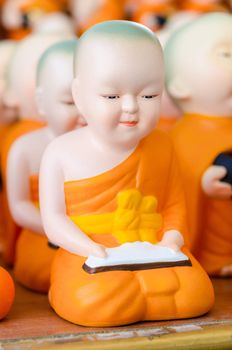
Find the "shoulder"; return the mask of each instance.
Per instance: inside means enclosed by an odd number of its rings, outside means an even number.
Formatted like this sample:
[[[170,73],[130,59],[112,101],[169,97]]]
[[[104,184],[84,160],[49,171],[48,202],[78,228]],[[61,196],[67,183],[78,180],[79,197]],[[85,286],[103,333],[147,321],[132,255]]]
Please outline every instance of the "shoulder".
[[[79,143],[80,137],[80,130],[78,129],[73,131],[72,131],[57,137],[49,143],[44,153],[44,157],[54,158],[59,159],[66,157],[75,147],[75,149],[79,147],[80,141]]]
[[[15,152],[24,152],[24,154],[28,154],[33,153],[33,150],[36,145],[41,144],[42,140],[43,142],[44,130],[42,129],[34,131],[33,131],[19,137],[13,142],[10,148],[10,153]]]

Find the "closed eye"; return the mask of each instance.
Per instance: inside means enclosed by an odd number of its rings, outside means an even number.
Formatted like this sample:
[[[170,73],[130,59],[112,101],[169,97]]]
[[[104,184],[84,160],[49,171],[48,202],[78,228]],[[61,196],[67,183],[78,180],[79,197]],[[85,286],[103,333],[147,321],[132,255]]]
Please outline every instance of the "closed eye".
[[[60,102],[63,104],[68,105],[73,105],[74,103],[74,102],[71,96],[66,96],[68,97],[64,96],[61,96]]]
[[[156,94],[152,95],[143,95],[142,98],[147,99],[152,99],[158,96],[159,95],[154,95]]]
[[[63,104],[68,105],[74,105],[74,102],[72,101],[62,101]]]
[[[232,55],[231,52],[222,52],[221,51],[220,56],[227,58],[231,58]]]
[[[118,99],[121,97],[118,95],[103,95],[101,96],[107,99]]]

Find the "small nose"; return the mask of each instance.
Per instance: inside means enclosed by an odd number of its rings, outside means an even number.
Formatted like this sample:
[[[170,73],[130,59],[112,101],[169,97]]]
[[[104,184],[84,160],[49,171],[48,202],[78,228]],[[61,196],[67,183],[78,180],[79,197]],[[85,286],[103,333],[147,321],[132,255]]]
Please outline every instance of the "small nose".
[[[135,96],[129,95],[124,95],[122,99],[122,108],[123,112],[133,114],[137,112],[138,110],[138,104]]]

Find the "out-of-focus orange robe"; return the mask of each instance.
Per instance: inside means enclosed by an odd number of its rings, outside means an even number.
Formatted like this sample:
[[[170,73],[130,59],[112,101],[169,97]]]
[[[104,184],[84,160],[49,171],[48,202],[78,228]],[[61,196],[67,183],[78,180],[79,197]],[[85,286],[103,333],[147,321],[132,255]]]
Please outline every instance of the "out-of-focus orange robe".
[[[2,188],[2,175],[0,170],[0,252],[1,254],[4,249],[4,216],[3,212],[4,202]],[[9,125],[0,124],[0,160],[1,162],[2,154],[2,147],[5,136],[10,127]]]
[[[51,278],[50,299],[51,305],[60,316],[74,323],[89,326],[110,326],[121,325],[143,320],[160,320],[191,317],[203,314],[211,308],[214,298],[211,283],[207,275],[196,261],[188,252],[185,246],[182,250],[191,258],[192,267],[177,267],[138,271],[118,271],[89,274],[82,269],[85,258],[70,253],[62,249],[58,249],[52,268]],[[175,228],[186,235],[185,220],[185,208],[180,179],[171,142],[163,132],[157,130],[140,142],[136,150],[124,161],[113,169],[91,178],[64,183],[65,198],[67,215],[71,218],[76,216],[80,218],[93,214],[98,215],[115,212],[117,205],[117,197],[125,191],[136,188],[142,195],[156,198],[158,204],[157,211],[163,216],[163,225],[157,234],[157,239],[160,240],[164,232]],[[111,232],[96,234],[93,224],[92,233],[87,232],[93,240],[109,247],[120,245]],[[133,230],[133,226],[128,225],[126,234]]]
[[[20,136],[44,126],[44,123],[39,122],[34,120],[25,119],[17,122],[10,126],[7,133],[4,138],[2,146],[1,166],[1,170],[3,183],[3,210],[5,229],[4,228],[5,233],[3,258],[6,263],[11,265],[14,261],[15,251],[15,247],[16,241],[20,232],[20,226],[16,225],[10,213],[7,198],[6,187],[6,183],[7,159],[9,152],[11,146]]]
[[[194,0],[185,0],[181,1],[180,9],[182,10],[189,11],[193,11],[202,13],[227,11],[228,9],[223,5],[219,3],[220,2],[214,4],[212,3],[204,3],[204,1],[203,0],[201,4],[198,0],[197,4]]]
[[[232,149],[232,117],[214,117],[191,114],[187,114],[178,122],[172,131],[172,135],[179,160],[186,193],[187,205],[187,210],[190,232],[190,245],[192,251],[206,270],[212,274],[216,273],[224,266],[232,263],[232,238],[231,234],[232,224],[232,200],[214,200],[207,197],[203,192],[201,188],[201,178],[205,170],[211,165],[218,154]]]
[[[81,34],[89,28],[94,25],[101,22],[109,20],[119,20],[124,19],[124,9],[123,2],[118,0],[107,0],[103,2],[103,4],[86,23],[82,26],[78,28],[79,33],[77,34]]]
[[[171,117],[171,118],[169,117],[161,116],[158,122],[156,127],[161,130],[168,132],[173,128],[175,124],[178,120],[180,118]]]
[[[16,252],[14,270],[14,274],[17,281],[26,287],[32,290],[43,293],[49,292],[48,291],[50,283],[50,275],[51,265],[55,254],[55,250],[49,247],[47,238],[45,235],[34,232],[28,229],[22,228],[21,233],[17,242],[16,247]],[[31,200],[37,208],[39,203],[38,192],[38,176],[30,176],[30,182]]]

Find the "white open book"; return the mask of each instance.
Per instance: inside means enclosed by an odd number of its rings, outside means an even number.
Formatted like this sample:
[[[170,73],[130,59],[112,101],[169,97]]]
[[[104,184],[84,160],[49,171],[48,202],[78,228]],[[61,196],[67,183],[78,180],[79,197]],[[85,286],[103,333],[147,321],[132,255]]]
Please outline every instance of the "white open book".
[[[191,262],[187,256],[180,251],[177,252],[169,248],[149,243],[150,242],[135,242],[131,243],[126,243],[114,248],[106,248],[107,258],[101,258],[90,256],[85,262],[83,268],[86,272],[91,273],[103,272],[115,270],[128,270],[132,271],[137,270],[142,270],[166,267],[185,266],[192,266]]]

